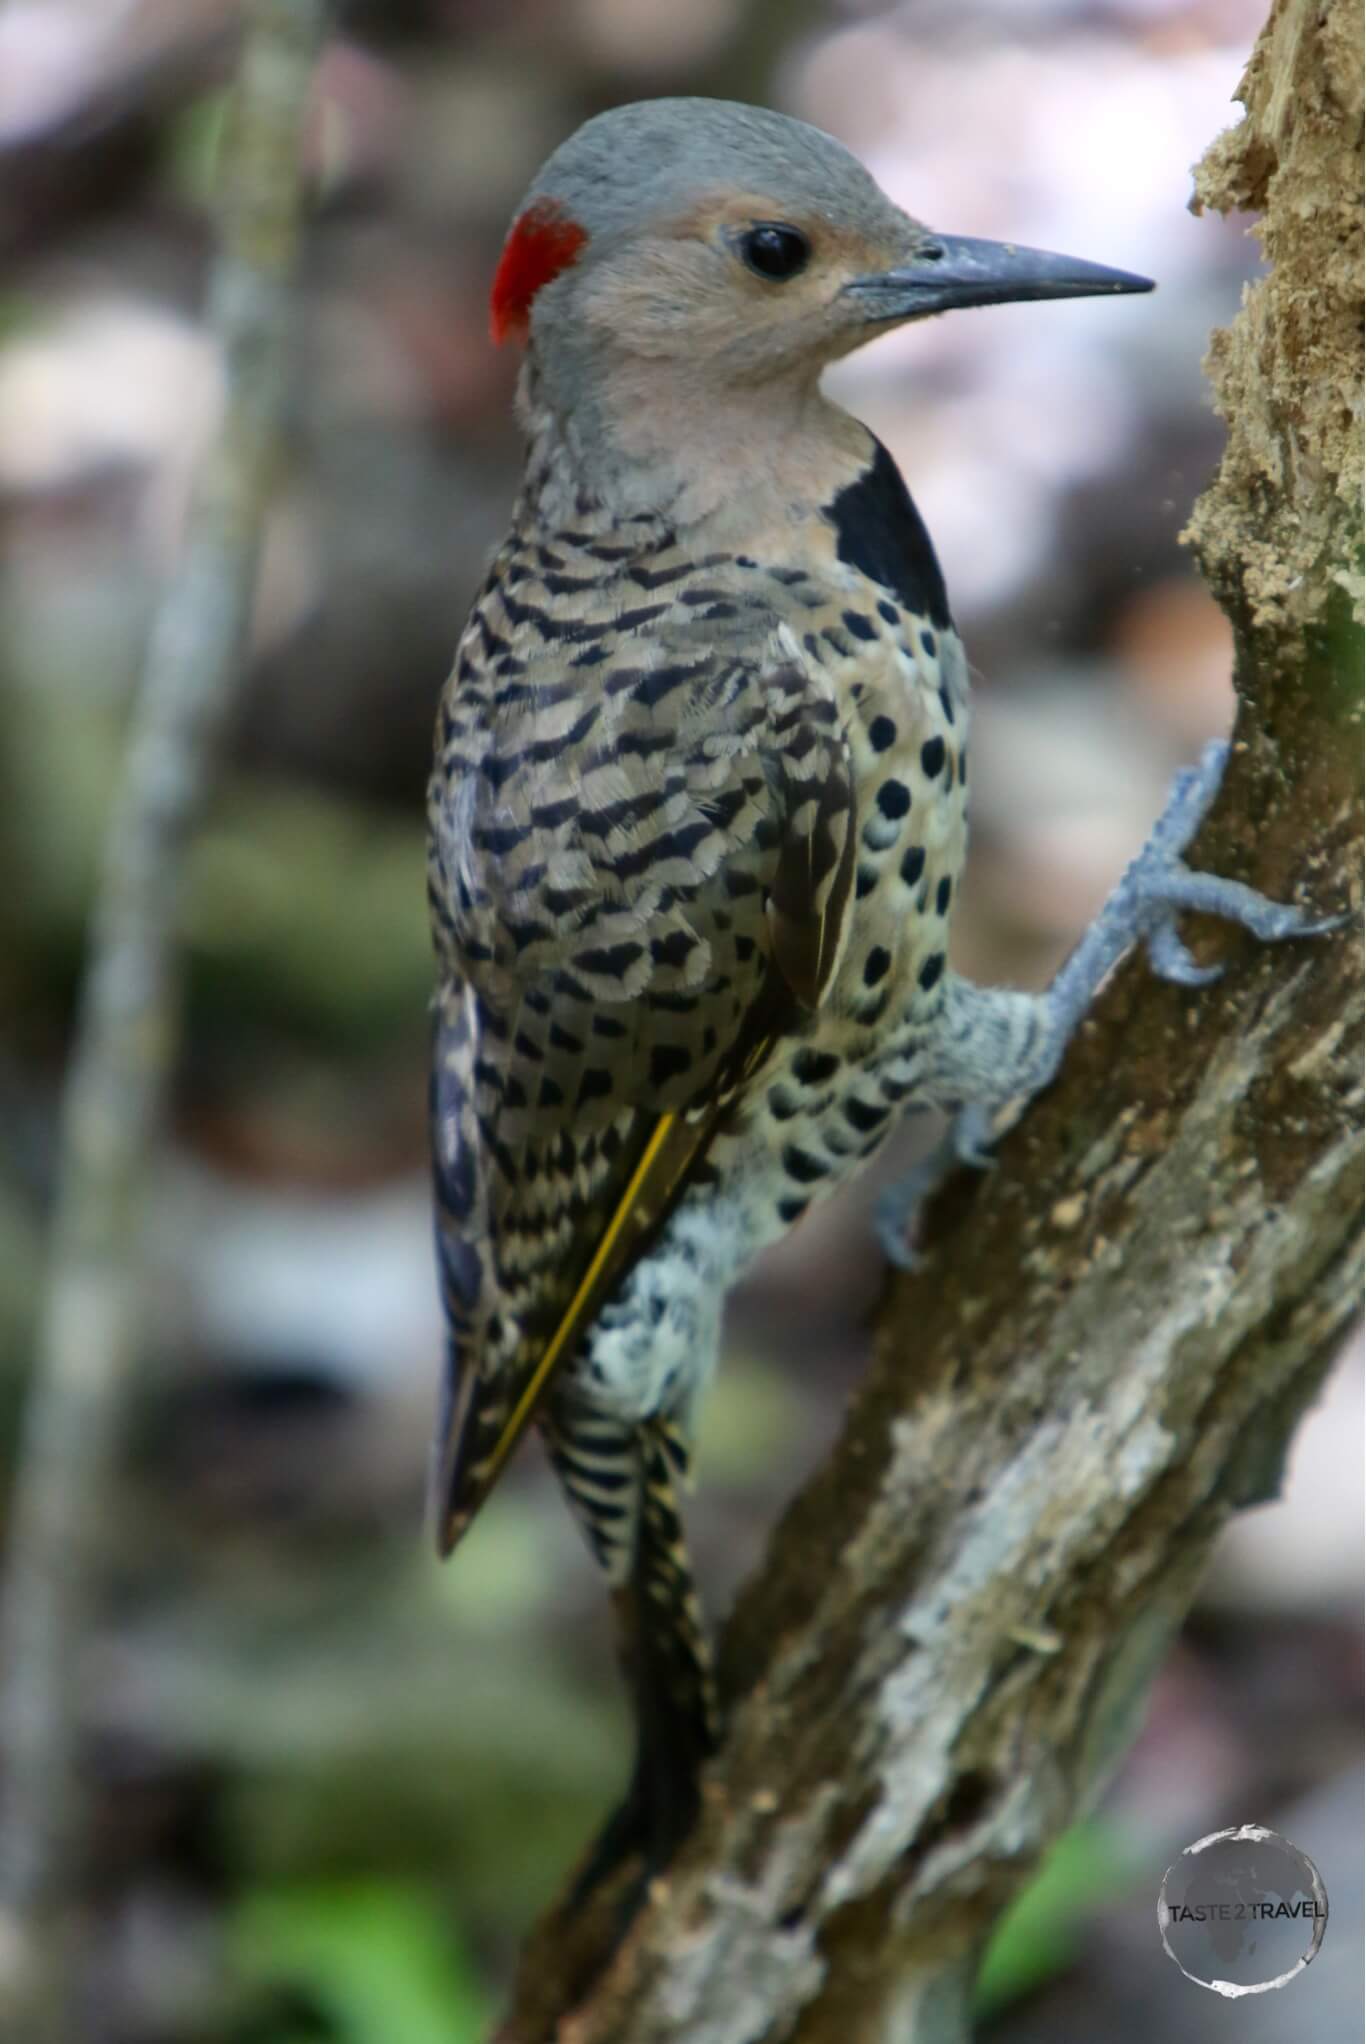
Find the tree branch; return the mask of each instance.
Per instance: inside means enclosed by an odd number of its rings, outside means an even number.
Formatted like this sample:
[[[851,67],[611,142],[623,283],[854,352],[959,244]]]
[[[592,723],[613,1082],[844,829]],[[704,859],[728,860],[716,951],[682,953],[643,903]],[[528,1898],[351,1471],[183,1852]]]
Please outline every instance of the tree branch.
[[[791,1508],[725,1633],[721,1671],[731,1719],[698,1830],[605,1970],[611,1915],[548,1917],[531,1938],[504,2044],[742,2044],[779,2036],[810,2044],[956,2044],[967,2036],[970,1986],[989,1928],[1057,1835],[1097,1794],[1135,1732],[1149,1683],[1229,1513],[1274,1494],[1288,1441],[1356,1307],[1361,1279],[1360,946],[1344,932],[1311,945],[1263,950],[1224,934],[1227,979],[1198,994],[1155,981],[1136,960],[1116,974],[1051,1093],[1010,1136],[995,1174],[951,1187],[932,1217],[927,1268],[888,1286],[872,1368],[830,1461]],[[1361,73],[1353,0],[1277,0],[1241,89],[1248,117],[1215,145],[1199,177],[1204,205],[1263,207],[1272,268],[1211,354],[1231,437],[1222,471],[1196,513],[1193,538],[1237,629],[1240,715],[1229,779],[1192,862],[1330,910],[1351,898],[1361,847],[1358,710],[1349,592],[1359,592],[1360,488],[1353,409],[1361,378],[1359,228]]]
[[[220,252],[211,282],[208,322],[222,349],[226,396],[218,433],[202,464],[179,567],[154,625],[97,903],[61,1131],[60,1190],[53,1227],[51,1268],[8,1531],[0,1717],[5,1803],[0,1845],[0,2004],[7,2036],[62,2036],[62,1928],[73,1899],[80,1830],[75,1747],[80,1665],[120,1429],[138,1357],[139,1209],[163,1112],[177,1028],[176,924],[185,841],[200,808],[214,748],[240,662],[282,411],[291,276],[302,200],[300,141],[309,83],[324,24],[324,0],[256,0],[224,150]]]

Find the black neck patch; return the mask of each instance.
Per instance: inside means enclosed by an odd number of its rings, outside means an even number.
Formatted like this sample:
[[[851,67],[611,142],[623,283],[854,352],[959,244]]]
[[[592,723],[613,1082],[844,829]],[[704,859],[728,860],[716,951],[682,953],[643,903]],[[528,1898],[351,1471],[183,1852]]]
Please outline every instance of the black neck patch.
[[[893,592],[908,611],[925,618],[938,629],[952,628],[943,576],[930,537],[897,467],[886,448],[874,437],[875,458],[863,474],[840,490],[823,512],[836,529],[838,558]]]

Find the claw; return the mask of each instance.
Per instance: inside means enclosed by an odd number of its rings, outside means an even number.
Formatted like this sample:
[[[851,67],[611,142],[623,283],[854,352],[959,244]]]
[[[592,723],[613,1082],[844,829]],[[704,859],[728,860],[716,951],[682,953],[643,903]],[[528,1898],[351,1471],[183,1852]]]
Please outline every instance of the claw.
[[[989,1147],[993,1140],[992,1116],[988,1109],[975,1103],[962,1106],[934,1150],[878,1198],[874,1211],[874,1230],[886,1258],[898,1269],[914,1273],[924,1262],[909,1236],[920,1209],[951,1173],[960,1166],[981,1170],[995,1169],[996,1160]]]
[[[1223,976],[1224,968],[1221,964],[1202,966],[1196,961],[1177,932],[1174,923],[1162,923],[1148,938],[1148,953],[1151,967],[1158,976],[1175,983],[1194,987],[1213,983]]]
[[[960,1164],[983,1171],[996,1168],[996,1160],[992,1147],[995,1139],[991,1116],[987,1109],[975,1102],[960,1109],[951,1126],[948,1139],[954,1159]]]
[[[925,1259],[905,1231],[906,1224],[883,1210],[880,1200],[874,1214],[874,1231],[877,1242],[887,1262],[895,1269],[913,1276],[924,1267]]]
[[[874,1207],[873,1223],[876,1239],[888,1262],[901,1271],[913,1274],[923,1266],[924,1259],[911,1239],[910,1230],[924,1198],[915,1185],[922,1173],[914,1169],[907,1177],[880,1195]]]
[[[1319,935],[1341,926],[1345,917],[1313,918],[1294,905],[1277,902],[1241,882],[1190,869],[1182,859],[1219,790],[1230,747],[1218,740],[1206,746],[1197,765],[1176,774],[1168,804],[1131,873],[1134,907],[1140,919],[1144,909],[1159,911],[1147,932],[1150,960],[1161,976],[1189,985],[1204,984],[1217,975],[1217,969],[1197,967],[1174,930],[1175,912],[1193,910],[1237,924],[1264,942]]]
[[[1167,972],[1157,958],[1170,955],[1165,930],[1174,928],[1174,915],[1184,910],[1200,912],[1238,925],[1263,942],[1274,942],[1311,937],[1340,927],[1349,919],[1345,914],[1319,919],[1293,904],[1277,902],[1244,883],[1213,874],[1192,870],[1151,843],[1135,872],[1136,906],[1141,917],[1143,909],[1160,911],[1149,934],[1150,955],[1162,976],[1185,979],[1185,971]]]

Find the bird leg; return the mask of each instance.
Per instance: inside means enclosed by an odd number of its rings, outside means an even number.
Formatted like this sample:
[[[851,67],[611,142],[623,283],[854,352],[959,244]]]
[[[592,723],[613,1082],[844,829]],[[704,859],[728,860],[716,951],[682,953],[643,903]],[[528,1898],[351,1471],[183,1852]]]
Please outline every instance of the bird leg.
[[[1342,926],[1345,916],[1315,918],[1293,905],[1278,903],[1241,882],[1189,869],[1183,859],[1219,789],[1230,748],[1219,741],[1206,747],[1198,764],[1177,774],[1167,806],[1148,840],[1048,989],[1038,996],[978,988],[953,977],[946,992],[942,1026],[927,1059],[923,1099],[955,1109],[949,1133],[933,1154],[881,1198],[875,1218],[879,1240],[892,1263],[913,1269],[916,1257],[906,1238],[917,1208],[958,1163],[986,1166],[1002,1109],[1025,1103],[1055,1077],[1068,1043],[1105,979],[1134,942],[1145,945],[1152,970],[1165,979],[1194,988],[1218,980],[1224,967],[1197,965],[1178,931],[1180,913],[1191,910],[1232,921],[1265,942],[1318,935]]]

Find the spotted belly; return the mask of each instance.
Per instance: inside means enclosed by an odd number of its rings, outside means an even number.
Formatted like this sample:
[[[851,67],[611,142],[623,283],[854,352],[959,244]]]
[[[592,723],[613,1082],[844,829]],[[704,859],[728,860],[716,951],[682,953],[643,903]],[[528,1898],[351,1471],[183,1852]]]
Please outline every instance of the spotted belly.
[[[848,728],[857,771],[859,848],[848,936],[829,996],[801,1034],[784,1038],[711,1141],[704,1178],[685,1192],[659,1239],[600,1317],[572,1374],[570,1389],[594,1408],[631,1421],[662,1410],[690,1429],[699,1396],[716,1362],[723,1298],[760,1250],[775,1242],[870,1159],[917,1096],[918,1078],[943,1007],[949,923],[965,848],[967,710],[956,667],[962,653],[955,638],[951,647],[919,646],[917,661],[898,645],[877,689],[861,683]]]
[[[909,1003],[891,1028],[878,1034],[832,1021],[800,1041],[788,1041],[770,1063],[758,1089],[713,1138],[704,1179],[686,1190],[656,1243],[601,1314],[567,1377],[569,1397],[626,1422],[665,1412],[691,1434],[698,1400],[716,1365],[724,1298],[761,1250],[778,1240],[874,1156],[902,1113],[914,1104],[921,1051],[932,1032],[938,999],[933,995]]]

